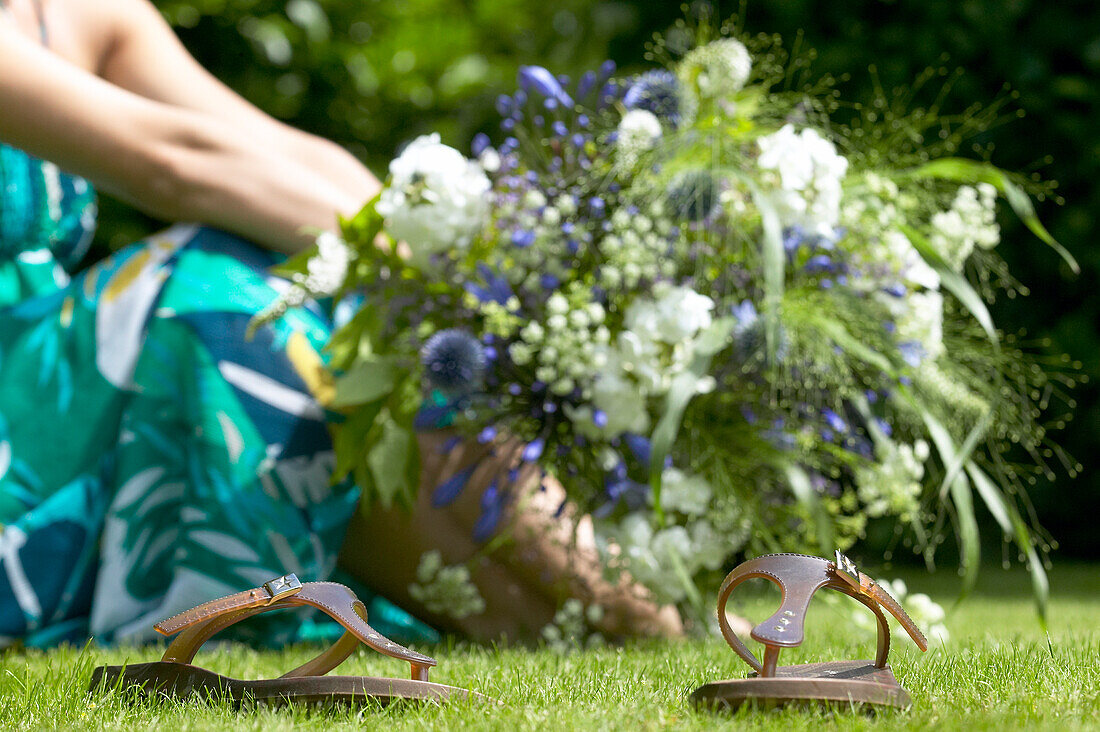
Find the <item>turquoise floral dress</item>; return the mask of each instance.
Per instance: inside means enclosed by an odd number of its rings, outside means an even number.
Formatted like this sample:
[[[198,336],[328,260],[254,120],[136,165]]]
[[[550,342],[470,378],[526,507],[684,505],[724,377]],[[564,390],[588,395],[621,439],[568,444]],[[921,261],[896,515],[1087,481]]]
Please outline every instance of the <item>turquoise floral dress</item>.
[[[320,352],[332,329],[328,314],[315,304],[296,309],[247,340],[247,323],[287,284],[269,274],[272,256],[228,233],[181,225],[123,250],[73,277],[69,274],[85,253],[96,221],[95,195],[88,183],[12,148],[0,145],[0,647],[18,642],[33,647],[94,637],[103,643],[152,639],[152,623],[205,600],[255,586],[287,571],[309,580],[329,578],[360,491],[352,485],[330,485],[334,457],[318,395],[326,386]],[[374,626],[405,640],[425,639],[431,632],[379,597],[368,604]],[[262,627],[267,642],[288,641],[309,625],[277,621]]]

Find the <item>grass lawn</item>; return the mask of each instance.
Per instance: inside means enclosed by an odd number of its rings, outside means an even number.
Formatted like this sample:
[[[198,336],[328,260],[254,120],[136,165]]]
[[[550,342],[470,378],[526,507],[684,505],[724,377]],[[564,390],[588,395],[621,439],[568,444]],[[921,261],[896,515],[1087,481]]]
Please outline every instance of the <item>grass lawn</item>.
[[[1100,565],[1059,565],[1053,570],[1049,639],[1037,626],[1025,572],[984,569],[978,592],[948,616],[951,643],[922,655],[909,641],[896,642],[890,663],[915,702],[910,710],[869,715],[850,711],[741,711],[737,714],[696,712],[686,703],[689,692],[706,681],[743,676],[746,668],[719,638],[681,642],[648,642],[561,655],[550,650],[470,647],[462,644],[428,650],[441,660],[432,680],[478,690],[505,702],[501,709],[470,705],[350,710],[295,709],[238,711],[215,703],[130,702],[114,693],[89,698],[84,691],[93,666],[106,663],[141,662],[160,658],[157,649],[62,650],[0,654],[0,729],[74,728],[275,730],[302,726],[320,729],[360,727],[395,729],[624,729],[741,727],[770,729],[955,728],[974,730],[1037,727],[1063,730],[1100,728]],[[815,600],[804,648],[783,653],[780,663],[873,657],[874,633],[850,627],[850,608],[861,606],[835,593],[841,602]],[[279,652],[259,652],[236,646],[215,646],[199,656],[199,662],[229,676],[274,677],[314,655],[317,649],[298,647]],[[954,597],[958,581],[943,571],[934,576],[903,572],[912,592],[926,592],[945,604]],[[407,666],[362,651],[340,667],[343,674],[402,675]],[[770,613],[775,603],[762,593],[737,609],[758,620]]]

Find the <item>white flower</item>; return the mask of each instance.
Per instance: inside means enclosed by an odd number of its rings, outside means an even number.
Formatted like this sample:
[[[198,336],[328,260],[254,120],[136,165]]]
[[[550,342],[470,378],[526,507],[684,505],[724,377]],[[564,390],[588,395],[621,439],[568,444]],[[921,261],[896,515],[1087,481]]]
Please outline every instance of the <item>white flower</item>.
[[[472,238],[487,222],[489,212],[488,193],[491,187],[490,182],[479,164],[468,160],[458,151],[441,143],[438,133],[414,139],[390,165],[391,180],[381,195],[377,210],[384,217],[387,231],[395,238],[407,242],[412,250],[414,260],[424,265],[431,255],[467,246]]]
[[[623,377],[622,373],[603,373],[596,381],[591,388],[592,403],[606,415],[607,423],[604,429],[608,434],[616,435],[626,432],[642,434],[649,429],[649,418],[646,408],[645,400],[636,383]]]
[[[870,465],[856,469],[855,477],[858,495],[868,516],[877,517],[888,515],[906,520],[914,515],[919,508],[919,498],[923,489],[924,465],[929,456],[929,446],[924,440],[918,440],[913,446],[882,441],[876,448],[876,460]]]
[[[316,239],[317,251],[307,262],[307,273],[301,284],[313,295],[330,295],[338,291],[346,278],[348,265],[352,255],[349,247],[343,239],[331,232],[324,232]]]
[[[924,352],[925,357],[936,359],[944,354],[943,334],[943,296],[937,291],[910,292],[905,299],[905,311],[897,323],[899,342],[914,342],[919,343]]]
[[[941,284],[939,275],[924,259],[905,235],[897,231],[889,231],[884,234],[883,238],[891,259],[898,264],[901,276],[911,284],[931,290],[938,290]]]
[[[715,305],[713,300],[686,287],[674,287],[665,286],[655,288],[658,300],[637,299],[628,307],[625,317],[625,327],[634,333],[670,344],[677,344],[693,338],[702,330],[710,326],[713,319],[712,312]]]
[[[809,234],[832,238],[840,216],[841,182],[848,170],[848,160],[838,153],[834,144],[820,135],[816,130],[808,128],[799,133],[789,124],[773,134],[761,138],[757,141],[761,151],[757,164],[761,170],[769,172],[776,189],[770,197],[784,227],[800,226]]]
[[[976,246],[985,249],[996,247],[1000,240],[1000,230],[996,220],[996,210],[997,190],[989,184],[980,184],[977,188],[969,186],[960,186],[950,210],[938,212],[930,219],[933,231],[929,241],[954,270],[959,271]]]
[[[493,147],[486,147],[478,157],[478,161],[484,171],[488,173],[494,173],[498,172],[502,163],[502,159],[499,153]]]
[[[749,79],[752,68],[752,58],[746,47],[739,41],[729,38],[723,38],[694,49],[685,56],[679,67],[680,78],[687,88],[696,90],[701,97],[710,99],[721,100],[741,90]]]
[[[628,167],[632,167],[643,153],[653,147],[654,143],[661,137],[663,129],[659,120],[652,112],[641,109],[632,109],[624,115],[618,127],[616,143],[621,161]]]
[[[409,595],[428,608],[431,612],[457,619],[479,614],[485,611],[485,603],[476,586],[472,582],[468,568],[462,565],[444,566],[440,552],[432,550],[422,554],[418,565],[416,581],[408,586]]]
[[[706,480],[699,476],[686,474],[675,468],[668,468],[663,473],[662,480],[661,503],[664,509],[692,515],[706,515],[713,492]]]

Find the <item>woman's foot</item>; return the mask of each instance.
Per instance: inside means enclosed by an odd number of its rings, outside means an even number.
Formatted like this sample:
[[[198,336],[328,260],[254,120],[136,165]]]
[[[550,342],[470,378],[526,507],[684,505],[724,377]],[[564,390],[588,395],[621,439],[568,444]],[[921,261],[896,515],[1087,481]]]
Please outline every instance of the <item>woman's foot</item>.
[[[680,636],[684,630],[678,613],[673,606],[659,607],[640,586],[623,580],[615,586],[603,578],[590,519],[559,511],[566,495],[560,485],[531,469],[523,470],[509,487],[511,498],[497,533],[509,537],[497,546],[480,544],[473,539],[474,526],[481,513],[481,496],[494,481],[503,486],[517,457],[517,446],[461,444],[446,452],[444,448],[450,436],[444,433],[421,435],[422,479],[414,510],[373,508],[353,516],[340,558],[341,565],[375,590],[439,627],[457,630],[479,640],[532,639],[552,620],[562,599],[572,596],[603,611],[595,629],[608,636]],[[423,553],[438,550],[445,565],[471,563],[472,580],[485,602],[485,612],[457,619],[434,613],[412,598],[409,589]],[[475,468],[465,489],[446,507],[432,507],[432,496],[438,484],[469,466]]]

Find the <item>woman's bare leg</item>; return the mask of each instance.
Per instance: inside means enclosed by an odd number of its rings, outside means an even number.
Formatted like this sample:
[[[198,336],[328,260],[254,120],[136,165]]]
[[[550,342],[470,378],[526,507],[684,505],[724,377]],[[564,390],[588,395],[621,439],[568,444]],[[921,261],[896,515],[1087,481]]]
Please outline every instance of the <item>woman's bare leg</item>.
[[[555,482],[544,480],[534,469],[523,470],[513,485],[510,511],[498,530],[511,538],[489,554],[472,537],[473,526],[479,515],[481,494],[494,480],[503,481],[515,460],[517,448],[497,445],[491,455],[488,446],[462,444],[445,454],[441,449],[449,435],[437,433],[421,436],[422,477],[416,505],[412,511],[373,509],[353,517],[340,559],[341,565],[379,592],[439,626],[454,629],[483,640],[532,638],[552,619],[561,598],[571,596],[601,607],[605,613],[599,629],[610,635],[679,635],[683,630],[674,608],[656,606],[638,586],[624,582],[614,587],[601,575],[590,521],[559,513],[565,493]],[[486,602],[486,612],[458,620],[436,616],[416,602],[408,591],[423,552],[437,549],[446,564],[464,563],[482,552],[472,568],[472,579]],[[431,505],[432,493],[441,482],[467,466],[477,466],[465,490],[451,505],[439,509]]]

